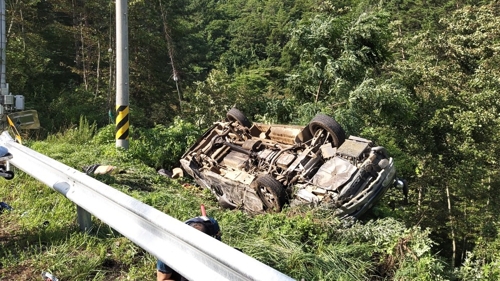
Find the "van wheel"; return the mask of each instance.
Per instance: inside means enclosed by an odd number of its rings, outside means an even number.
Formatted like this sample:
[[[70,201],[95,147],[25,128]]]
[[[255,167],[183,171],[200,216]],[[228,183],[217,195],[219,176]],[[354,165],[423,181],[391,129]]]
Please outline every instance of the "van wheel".
[[[285,189],[283,185],[277,180],[270,175],[266,174],[258,177],[255,182],[256,184],[256,190],[258,195],[262,201],[267,211],[280,212],[287,199]]]
[[[229,121],[236,121],[238,122],[245,127],[250,128],[252,125],[250,121],[247,118],[241,111],[236,108],[232,108],[227,112],[226,116]]]
[[[318,113],[311,121],[308,126],[310,131],[313,136],[317,136],[322,131],[328,133],[327,138],[332,142],[334,147],[340,147],[345,140],[346,134],[343,128],[331,117],[321,113]]]

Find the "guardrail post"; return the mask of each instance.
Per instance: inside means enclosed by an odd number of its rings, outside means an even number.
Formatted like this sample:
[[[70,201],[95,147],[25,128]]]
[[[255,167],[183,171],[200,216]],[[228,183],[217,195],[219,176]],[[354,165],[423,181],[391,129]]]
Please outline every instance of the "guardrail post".
[[[84,209],[77,205],[77,220],[81,231],[86,232],[90,230],[92,225],[91,216],[91,214]]]

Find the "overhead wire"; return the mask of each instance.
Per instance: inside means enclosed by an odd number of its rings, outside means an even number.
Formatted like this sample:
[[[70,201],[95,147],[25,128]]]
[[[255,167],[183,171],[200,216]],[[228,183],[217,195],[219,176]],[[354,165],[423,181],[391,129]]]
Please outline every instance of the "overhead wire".
[[[175,81],[177,93],[178,93],[179,105],[179,110],[182,115],[182,100],[178,82],[179,78],[179,76],[177,70],[175,66],[174,59],[175,52],[173,46],[172,39],[170,35],[170,31],[167,22],[166,12],[162,4],[162,0],[159,0],[160,11],[163,23],[164,34],[166,40],[168,53],[170,58],[170,62],[172,67],[173,76],[173,80]]]

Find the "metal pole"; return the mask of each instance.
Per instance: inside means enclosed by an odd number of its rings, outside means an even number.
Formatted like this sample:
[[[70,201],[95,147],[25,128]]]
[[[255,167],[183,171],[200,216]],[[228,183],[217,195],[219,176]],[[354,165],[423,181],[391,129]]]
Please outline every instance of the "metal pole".
[[[6,31],[6,13],[5,0],[0,0],[0,33],[1,31],[0,38],[1,59],[0,66],[0,87],[2,90],[7,87],[6,86]],[[0,94],[9,94],[7,93],[3,93],[3,92]]]
[[[116,11],[116,64],[117,74],[116,103],[116,148],[120,147],[128,150],[129,145],[129,72],[128,35],[128,21],[127,0],[117,0],[115,5]]]
[[[91,230],[92,226],[91,214],[89,212],[77,205],[77,220],[81,231],[87,233]]]
[[[0,104],[0,128],[3,130],[8,127],[8,126],[4,104],[5,104],[4,95],[8,95],[9,93],[8,83],[6,81],[6,43],[7,39],[6,32],[6,7],[5,0],[0,0],[0,57]]]

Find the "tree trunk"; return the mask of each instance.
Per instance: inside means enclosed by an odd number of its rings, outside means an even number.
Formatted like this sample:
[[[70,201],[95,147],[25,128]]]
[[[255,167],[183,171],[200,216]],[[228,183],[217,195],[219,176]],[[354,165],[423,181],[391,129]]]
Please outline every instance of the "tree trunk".
[[[421,185],[419,185],[418,190],[417,208],[417,209],[419,213],[421,212],[421,208],[422,198],[423,189]]]
[[[23,50],[26,50],[26,42],[25,38],[24,25],[23,10],[20,6],[20,4],[18,0],[17,0],[14,5],[12,5],[11,9],[12,13],[11,18],[8,29],[7,29],[6,33],[6,37],[7,41],[9,40],[9,36],[11,32],[11,30],[15,20],[15,15],[16,7],[20,8],[19,9],[19,14],[20,20],[19,18],[21,29],[21,35],[23,46]]]
[[[81,61],[79,49],[79,40],[77,36],[76,32],[73,34],[74,38],[74,45],[75,59],[75,63],[76,67],[78,67]],[[72,3],[72,12],[73,28],[75,28],[78,26],[77,9],[77,5],[76,0],[73,0]]]
[[[446,186],[446,192],[448,209],[450,228],[451,228],[452,246],[452,256],[451,267],[453,268],[455,267],[456,251],[456,242],[455,231],[454,220],[452,215],[451,202],[450,194],[448,186]]]
[[[88,83],[86,67],[85,48],[85,40],[83,34],[83,23],[81,23],[79,24],[80,28],[81,54],[82,72],[84,86],[86,91],[88,90]]]
[[[322,81],[324,80],[320,80],[317,90],[315,97],[315,104],[317,104],[319,98],[320,90],[322,85]]]
[[[100,68],[101,52],[100,45],[100,41],[97,41],[97,61],[96,78],[96,84],[95,97],[97,97],[99,93],[99,88]]]
[[[403,37],[402,34],[401,26],[399,24],[398,30],[398,34],[401,39]],[[401,47],[401,52],[402,60],[405,60],[405,52],[403,47]]]

